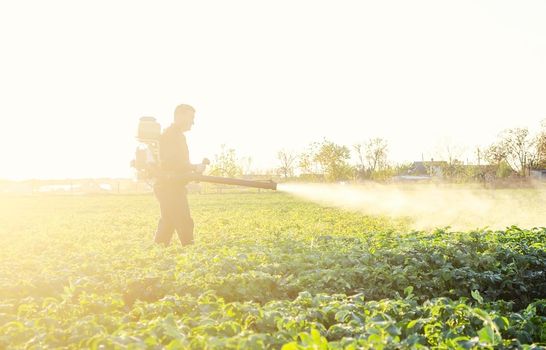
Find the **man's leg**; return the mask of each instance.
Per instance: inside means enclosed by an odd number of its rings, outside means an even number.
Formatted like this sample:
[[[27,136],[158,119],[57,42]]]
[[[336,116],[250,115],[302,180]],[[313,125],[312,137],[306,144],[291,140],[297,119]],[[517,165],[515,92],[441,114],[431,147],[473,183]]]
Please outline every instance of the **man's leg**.
[[[176,212],[175,227],[180,241],[183,246],[188,245],[193,243],[194,236],[193,235],[194,223],[191,217],[187,197],[186,189],[184,187],[181,191],[177,191],[178,195],[176,198]]]
[[[167,245],[169,244],[175,229],[175,226],[173,218],[176,214],[174,204],[170,197],[172,196],[168,188],[155,187],[154,192],[159,202],[160,206],[161,217],[159,221],[158,226],[154,239],[155,243]]]
[[[174,225],[166,220],[165,220],[163,214],[162,217],[159,219],[158,226],[156,233],[155,232],[154,242],[160,244],[164,244],[165,246],[169,245],[172,236],[174,232]]]

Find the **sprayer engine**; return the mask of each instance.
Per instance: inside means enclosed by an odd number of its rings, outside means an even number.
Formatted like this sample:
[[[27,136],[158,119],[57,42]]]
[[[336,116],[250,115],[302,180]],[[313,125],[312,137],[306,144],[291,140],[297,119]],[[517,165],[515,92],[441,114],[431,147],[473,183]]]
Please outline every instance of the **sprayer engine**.
[[[137,172],[137,179],[150,181],[156,179],[159,173],[159,140],[161,132],[161,127],[154,117],[141,117],[139,123],[137,137],[139,144],[135,152],[135,159],[131,162],[131,166],[135,168]]]

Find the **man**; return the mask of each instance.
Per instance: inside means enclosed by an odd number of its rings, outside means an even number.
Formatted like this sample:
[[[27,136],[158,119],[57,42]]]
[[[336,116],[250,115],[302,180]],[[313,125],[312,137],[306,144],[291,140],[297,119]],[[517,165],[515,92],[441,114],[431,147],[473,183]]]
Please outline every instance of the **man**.
[[[179,178],[185,174],[200,173],[204,170],[204,165],[191,165],[189,159],[189,153],[184,133],[190,130],[194,123],[195,110],[190,105],[182,104],[176,107],[174,114],[174,122],[161,134],[159,142],[159,154],[161,170],[161,175],[154,186],[154,192],[160,204],[161,215],[154,241],[160,244],[168,245],[175,230],[182,245],[188,245],[193,243],[193,232],[194,224],[191,217],[187,198],[186,183]]]

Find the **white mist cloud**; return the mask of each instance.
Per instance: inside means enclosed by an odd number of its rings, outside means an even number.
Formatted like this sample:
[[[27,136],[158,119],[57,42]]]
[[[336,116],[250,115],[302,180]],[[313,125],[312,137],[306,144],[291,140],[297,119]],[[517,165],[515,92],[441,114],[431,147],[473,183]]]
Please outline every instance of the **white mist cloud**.
[[[386,185],[372,183],[357,185],[329,184],[306,184],[290,183],[278,185],[280,190],[320,204],[334,206],[344,209],[357,211],[370,215],[386,215],[394,218],[407,217],[411,219],[411,226],[416,229],[429,229],[450,226],[454,229],[467,229],[484,228],[499,229],[513,225],[524,227],[539,227],[546,226],[546,187],[538,185],[532,188],[518,189],[487,189],[476,186],[448,185],[407,185],[390,184]]]

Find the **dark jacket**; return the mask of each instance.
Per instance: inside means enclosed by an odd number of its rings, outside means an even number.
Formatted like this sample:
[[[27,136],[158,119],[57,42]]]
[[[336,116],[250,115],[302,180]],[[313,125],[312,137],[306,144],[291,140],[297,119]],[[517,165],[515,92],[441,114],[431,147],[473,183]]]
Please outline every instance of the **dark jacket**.
[[[189,153],[188,148],[184,134],[181,131],[177,130],[172,126],[166,128],[160,137],[159,144],[159,155],[162,172],[171,173],[180,175],[191,171],[191,167],[189,159]]]

